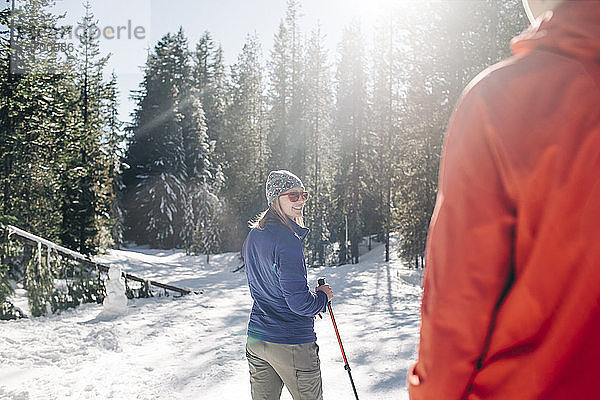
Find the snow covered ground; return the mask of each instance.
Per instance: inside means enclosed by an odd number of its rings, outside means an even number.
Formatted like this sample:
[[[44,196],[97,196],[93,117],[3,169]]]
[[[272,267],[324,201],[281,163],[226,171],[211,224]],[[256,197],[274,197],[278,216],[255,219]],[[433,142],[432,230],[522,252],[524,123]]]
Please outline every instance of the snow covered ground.
[[[184,252],[135,248],[126,250],[113,250],[98,258],[135,275],[179,286],[204,290],[203,294],[179,298],[167,297],[129,300],[125,314],[108,321],[97,319],[103,305],[88,304],[58,315],[0,323],[0,399],[198,399],[241,400],[250,399],[248,367],[245,358],[246,325],[251,305],[244,272],[231,272],[241,264],[236,253],[213,256],[208,266],[204,257],[186,256]],[[383,245],[362,256],[360,264],[309,269],[309,284],[314,287],[319,276],[324,276],[334,289],[333,309],[360,400],[407,399],[405,374],[416,357],[418,338],[421,272],[408,269],[396,258],[389,263],[383,262]],[[320,353],[325,399],[352,399],[353,395],[328,313],[315,323]],[[285,388],[281,399],[292,399]]]

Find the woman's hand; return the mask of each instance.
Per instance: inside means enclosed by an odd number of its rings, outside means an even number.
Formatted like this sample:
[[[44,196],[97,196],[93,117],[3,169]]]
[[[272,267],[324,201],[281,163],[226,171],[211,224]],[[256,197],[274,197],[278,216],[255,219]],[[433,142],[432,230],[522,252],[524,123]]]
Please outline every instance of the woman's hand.
[[[332,301],[331,300],[333,297],[333,293],[332,288],[327,284],[323,284],[325,285],[317,286],[315,290],[324,292],[327,296],[328,301]]]

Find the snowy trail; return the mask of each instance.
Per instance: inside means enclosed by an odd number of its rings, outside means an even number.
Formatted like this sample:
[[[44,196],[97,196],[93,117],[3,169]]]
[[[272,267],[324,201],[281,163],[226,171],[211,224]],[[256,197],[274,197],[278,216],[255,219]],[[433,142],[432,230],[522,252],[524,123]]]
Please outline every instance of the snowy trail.
[[[116,249],[101,258],[104,262],[117,264],[126,271],[162,282],[204,290],[204,294],[175,298],[130,299],[126,314],[110,321],[93,320],[102,310],[102,305],[87,305],[53,316],[0,323],[0,399],[231,399],[250,400],[248,372],[245,354],[246,327],[251,301],[243,272],[231,273],[241,263],[235,254],[215,255],[207,267],[203,257],[187,256],[181,251],[163,251],[137,248],[125,251]],[[383,248],[379,247],[362,257],[360,264],[309,270],[309,283],[314,287],[319,276],[324,276],[334,289],[333,310],[361,400],[407,399],[405,376],[415,358],[418,339],[420,288],[420,272],[405,268],[398,259],[383,263]],[[354,398],[330,319],[327,314],[315,323],[319,344],[325,399]],[[281,399],[291,399],[285,388]]]

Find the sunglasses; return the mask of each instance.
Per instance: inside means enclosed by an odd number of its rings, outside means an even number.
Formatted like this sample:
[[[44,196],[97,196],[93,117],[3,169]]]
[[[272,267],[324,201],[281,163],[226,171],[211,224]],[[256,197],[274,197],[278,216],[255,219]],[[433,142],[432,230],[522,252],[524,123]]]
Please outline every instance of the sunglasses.
[[[302,192],[292,192],[283,194],[280,196],[288,196],[289,201],[292,202],[297,202],[301,198],[306,201],[309,197],[309,193],[308,191],[304,191]]]

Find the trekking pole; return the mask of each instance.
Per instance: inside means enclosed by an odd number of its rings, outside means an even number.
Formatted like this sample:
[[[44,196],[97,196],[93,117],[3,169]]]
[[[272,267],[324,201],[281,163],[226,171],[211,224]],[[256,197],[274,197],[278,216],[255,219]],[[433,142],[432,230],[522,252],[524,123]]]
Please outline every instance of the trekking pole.
[[[351,369],[347,360],[345,353],[339,333],[335,320],[331,305],[331,301],[329,301],[327,305],[331,318],[333,325],[337,338],[341,351],[344,363],[345,363],[344,367],[348,372],[349,377],[356,400],[359,400],[351,372]],[[325,278],[318,278],[318,285],[321,286],[325,284]]]

